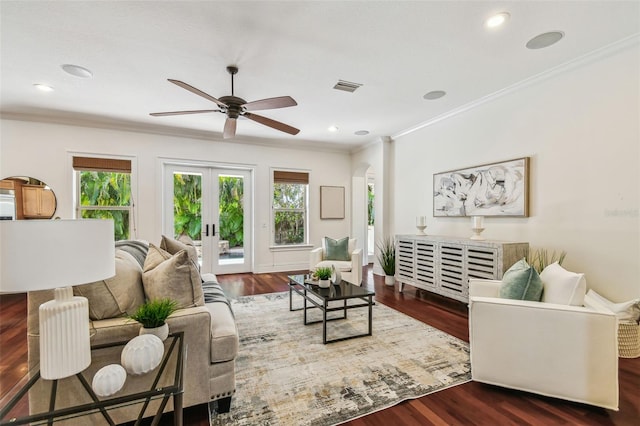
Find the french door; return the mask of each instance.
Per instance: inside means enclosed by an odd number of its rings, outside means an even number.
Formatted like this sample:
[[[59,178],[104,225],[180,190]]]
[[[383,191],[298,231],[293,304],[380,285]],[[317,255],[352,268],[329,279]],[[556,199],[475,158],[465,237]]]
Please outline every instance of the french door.
[[[182,234],[190,236],[194,241],[198,250],[202,273],[210,272],[217,274],[252,272],[252,234],[251,219],[252,215],[251,194],[252,189],[251,170],[190,165],[164,164],[163,231],[165,235],[177,238]]]

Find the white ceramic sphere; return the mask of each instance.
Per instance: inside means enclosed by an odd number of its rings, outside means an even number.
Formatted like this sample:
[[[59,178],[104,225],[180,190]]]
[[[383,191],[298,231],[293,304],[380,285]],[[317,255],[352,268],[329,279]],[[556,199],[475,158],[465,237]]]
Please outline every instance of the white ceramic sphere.
[[[97,371],[93,378],[92,388],[97,396],[106,397],[114,394],[120,390],[124,385],[127,374],[124,368],[118,364],[110,364]]]
[[[124,348],[121,355],[121,363],[128,373],[134,375],[141,375],[153,370],[160,364],[164,353],[164,345],[160,338],[151,334],[145,334],[133,338]]]

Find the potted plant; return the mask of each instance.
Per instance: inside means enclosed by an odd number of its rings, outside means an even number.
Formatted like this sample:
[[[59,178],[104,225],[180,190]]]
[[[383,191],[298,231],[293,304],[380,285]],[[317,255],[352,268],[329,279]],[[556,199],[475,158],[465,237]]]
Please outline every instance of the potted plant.
[[[377,247],[379,251],[377,257],[379,263],[385,274],[385,284],[390,286],[395,284],[395,267],[396,259],[395,242],[392,237],[387,237],[378,243]]]
[[[168,337],[169,329],[166,320],[171,314],[177,310],[177,304],[173,299],[166,298],[164,299],[157,299],[148,301],[141,305],[129,318],[139,322],[142,326],[139,334],[154,334],[163,341]]]
[[[531,250],[526,258],[527,262],[536,270],[536,272],[540,273],[549,265],[556,262],[561,266],[567,254],[565,251],[561,251],[558,255],[555,250],[551,254],[547,249],[541,248],[539,249]]]
[[[328,288],[330,285],[330,280],[332,273],[332,269],[329,267],[318,267],[315,271],[315,275],[318,279],[318,285],[323,288]]]

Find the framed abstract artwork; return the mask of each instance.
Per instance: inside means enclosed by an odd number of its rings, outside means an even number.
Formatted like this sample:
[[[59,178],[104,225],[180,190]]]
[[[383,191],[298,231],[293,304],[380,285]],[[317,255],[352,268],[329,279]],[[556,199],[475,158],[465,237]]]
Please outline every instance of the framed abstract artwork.
[[[433,207],[434,217],[469,216],[483,216],[528,217],[529,157],[525,157],[511,160],[438,173],[433,175]]]
[[[320,186],[320,219],[344,219],[345,215],[345,188],[336,186]]]

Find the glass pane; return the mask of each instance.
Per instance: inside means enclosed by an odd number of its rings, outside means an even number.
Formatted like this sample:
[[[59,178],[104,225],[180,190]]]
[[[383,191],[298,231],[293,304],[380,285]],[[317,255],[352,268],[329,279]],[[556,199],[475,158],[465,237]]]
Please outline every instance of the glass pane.
[[[219,175],[219,258],[221,264],[236,263],[242,263],[244,258],[244,209],[243,202],[244,180],[242,176]]]
[[[85,219],[93,218],[94,219],[113,219],[114,223],[114,237],[116,241],[129,239],[129,210],[81,210],[81,217]]]
[[[304,243],[304,212],[275,211],[275,244],[300,244]]]
[[[174,173],[174,202],[173,206],[174,214],[174,237],[177,238],[183,234],[187,235],[195,242],[201,242],[202,212],[202,174],[196,174]]]
[[[305,209],[305,202],[306,184],[292,184],[274,183],[274,188],[273,207],[276,209]]]
[[[129,206],[131,193],[130,174],[125,173],[88,171],[80,171],[80,194],[82,206]]]

